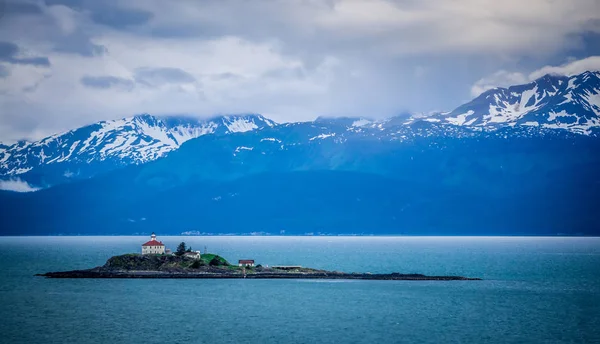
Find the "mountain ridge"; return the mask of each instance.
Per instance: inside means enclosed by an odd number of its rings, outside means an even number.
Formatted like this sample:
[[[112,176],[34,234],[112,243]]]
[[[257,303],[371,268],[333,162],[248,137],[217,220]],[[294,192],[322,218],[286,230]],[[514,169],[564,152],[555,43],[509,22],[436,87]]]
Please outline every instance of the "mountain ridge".
[[[10,178],[18,178],[43,185],[50,185],[70,179],[88,178],[98,173],[127,165],[144,163],[159,158],[176,149],[188,140],[208,134],[224,135],[235,132],[243,132],[267,126],[274,126],[274,122],[259,115],[235,115],[219,116],[204,120],[185,116],[169,117],[160,117],[147,114],[142,114],[131,117],[108,121],[103,121],[51,136],[35,142],[21,141],[0,150],[0,175]]]
[[[128,234],[153,231],[176,235],[189,231],[218,234],[259,232],[277,234],[283,229],[288,234],[320,233],[324,234],[489,235],[598,235],[597,194],[600,190],[600,158],[596,153],[600,147],[600,142],[594,137],[541,128],[506,128],[495,131],[464,131],[470,135],[440,136],[436,130],[443,130],[439,124],[424,122],[418,124],[423,133],[429,132],[430,136],[416,134],[399,144],[390,140],[382,140],[363,131],[362,135],[324,136],[331,128],[304,123],[284,125],[287,131],[276,128],[231,135],[206,135],[186,143],[179,149],[163,158],[145,164],[128,166],[93,178],[60,185],[33,193],[0,192],[0,234],[10,235],[81,234]],[[523,134],[507,140],[503,137],[505,131],[521,130]],[[544,136],[535,130],[548,131]]]
[[[440,114],[424,119],[431,121],[438,121],[456,125],[489,128],[520,125],[529,126],[539,126],[551,129],[562,129],[571,131],[576,133],[588,135],[600,128],[600,72],[588,71],[577,75],[569,76],[547,74],[529,83],[507,87],[498,87],[486,91],[471,101],[458,107],[449,113]]]

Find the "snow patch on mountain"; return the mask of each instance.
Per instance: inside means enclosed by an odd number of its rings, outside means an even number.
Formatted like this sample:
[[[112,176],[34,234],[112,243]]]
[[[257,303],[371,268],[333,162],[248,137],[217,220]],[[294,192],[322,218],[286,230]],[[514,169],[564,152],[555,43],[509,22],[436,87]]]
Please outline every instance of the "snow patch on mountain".
[[[110,161],[117,166],[143,163],[157,159],[174,150],[187,141],[207,134],[241,132],[258,129],[266,126],[271,127],[276,123],[259,115],[222,116],[204,120],[185,117],[157,117],[146,114],[127,118],[101,122],[45,138],[36,142],[21,141],[11,146],[0,148],[0,176],[14,176],[23,174],[43,166],[64,165],[64,172],[71,171],[73,164],[89,164]]]
[[[352,124],[353,127],[361,127],[369,124],[373,122],[371,121],[366,119],[362,119],[361,117],[361,119],[354,121]]]
[[[329,137],[335,137],[336,135],[335,131],[334,133],[322,134],[310,138],[309,141],[312,141],[318,139],[325,139]]]
[[[455,117],[457,118],[448,118],[447,121],[452,124],[457,125],[461,125],[465,124],[466,120],[466,118],[474,113],[471,109],[467,113],[461,114],[457,116]]]
[[[223,122],[227,128],[230,133],[243,132],[254,130],[259,128],[259,125],[271,127],[275,125],[275,123],[262,117],[259,124],[258,125],[255,117],[231,116],[226,116],[223,118]]]
[[[209,134],[213,134],[217,129],[219,127],[217,123],[213,122],[209,122],[205,123],[200,123],[196,126],[188,124],[180,125],[170,128],[171,134],[178,144],[179,146],[185,142],[198,137]]]
[[[472,101],[461,106],[448,114],[437,114],[425,119],[430,122],[439,122],[462,126],[471,126],[494,129],[501,127],[518,125],[531,126],[535,123],[546,128],[562,129],[581,134],[590,134],[593,128],[599,127],[600,105],[600,72],[586,72],[581,74],[572,76],[546,75],[528,84],[488,90]]]

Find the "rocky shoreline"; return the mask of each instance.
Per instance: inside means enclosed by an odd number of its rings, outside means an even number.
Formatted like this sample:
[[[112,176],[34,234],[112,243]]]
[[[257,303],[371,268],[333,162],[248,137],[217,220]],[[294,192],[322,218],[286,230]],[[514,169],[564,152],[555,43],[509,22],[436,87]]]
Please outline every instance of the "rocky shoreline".
[[[162,279],[172,278],[187,279],[324,279],[347,280],[397,280],[430,281],[481,280],[477,278],[471,278],[459,276],[428,276],[420,274],[411,274],[391,273],[387,274],[351,273],[321,270],[302,267],[284,268],[255,266],[244,268],[232,265],[218,255],[208,254],[203,255],[201,259],[191,259],[169,255],[147,255],[128,254],[112,257],[102,266],[90,269],[56,272],[49,272],[35,275],[50,278],[131,278]]]
[[[258,272],[245,274],[241,273],[233,273],[223,272],[219,273],[203,272],[174,272],[152,271],[106,271],[92,269],[88,270],[79,270],[60,272],[50,272],[36,275],[51,278],[139,278],[162,279],[170,278],[191,279],[302,279],[326,279],[359,280],[401,280],[424,281],[432,280],[441,281],[466,280],[481,280],[478,278],[471,278],[459,276],[428,276],[420,274],[402,274],[398,273],[382,274],[353,273],[331,272],[307,272],[303,273],[289,272]]]

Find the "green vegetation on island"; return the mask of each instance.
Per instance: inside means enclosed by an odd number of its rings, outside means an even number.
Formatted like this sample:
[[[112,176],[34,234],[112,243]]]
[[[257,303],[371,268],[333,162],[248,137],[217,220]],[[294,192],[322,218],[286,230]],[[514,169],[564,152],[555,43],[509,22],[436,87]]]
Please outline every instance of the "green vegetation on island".
[[[103,267],[115,270],[154,271],[173,271],[171,272],[199,269],[206,267],[237,268],[237,266],[233,266],[224,258],[215,254],[203,254],[198,258],[190,258],[184,255],[152,254],[145,254],[145,255],[134,253],[136,254],[125,254],[111,257]]]

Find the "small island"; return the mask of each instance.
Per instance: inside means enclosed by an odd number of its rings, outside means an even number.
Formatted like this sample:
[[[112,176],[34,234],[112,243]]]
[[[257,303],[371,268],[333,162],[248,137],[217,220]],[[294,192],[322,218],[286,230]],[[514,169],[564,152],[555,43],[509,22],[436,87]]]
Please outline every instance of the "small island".
[[[102,266],[89,269],[58,272],[49,272],[35,275],[50,278],[183,278],[206,279],[326,279],[363,280],[411,280],[415,281],[434,280],[440,281],[463,280],[481,280],[477,278],[473,278],[458,276],[428,276],[420,274],[403,274],[394,272],[389,274],[351,273],[322,270],[298,266],[262,266],[261,264],[255,265],[252,259],[240,259],[237,265],[230,264],[226,259],[215,254],[206,253],[202,254],[198,251],[193,251],[183,243],[179,244],[176,252],[171,254],[152,232],[151,240],[142,245],[142,253],[126,254],[112,257]]]

